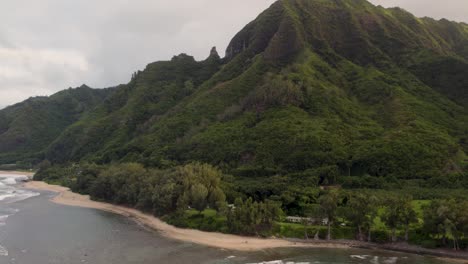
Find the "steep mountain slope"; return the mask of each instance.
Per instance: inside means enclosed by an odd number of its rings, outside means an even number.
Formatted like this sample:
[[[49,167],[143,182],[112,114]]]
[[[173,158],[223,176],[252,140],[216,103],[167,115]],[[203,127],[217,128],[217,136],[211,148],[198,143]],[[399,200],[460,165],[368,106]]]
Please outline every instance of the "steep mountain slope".
[[[121,159],[128,154],[121,149],[127,143],[147,130],[148,124],[174,107],[182,100],[194,92],[195,88],[212,76],[219,68],[221,61],[215,49],[213,49],[210,56],[204,62],[196,62],[193,57],[183,54],[176,56],[170,61],[158,62],[148,65],[144,71],[136,73],[129,84],[119,87],[117,91],[95,110],[90,112],[64,132],[50,148],[47,154],[50,160],[62,162],[69,160],[78,160],[82,158],[91,156],[103,162]],[[108,153],[107,157],[100,153]]]
[[[38,158],[37,153],[41,151],[49,145],[70,125],[77,121],[84,112],[91,109],[103,101],[112,91],[111,89],[92,89],[86,86],[82,86],[75,89],[69,89],[55,94],[49,97],[39,97],[31,98],[21,103],[6,108],[0,111],[0,164],[12,162],[14,163],[19,160],[24,161],[31,158],[37,162]]]
[[[364,0],[279,0],[235,36],[227,49],[225,59],[220,59],[214,49],[207,60],[199,62],[184,54],[174,57],[171,61],[151,63],[144,71],[137,73],[129,84],[118,87],[115,93],[64,131],[46,150],[46,158],[54,162],[87,161],[102,163],[129,161],[141,162],[147,166],[164,167],[195,160],[211,163],[238,177],[249,176],[288,175],[322,183],[353,182],[365,175],[388,181],[399,179],[443,179],[446,175],[466,172],[466,154],[468,150],[468,25],[444,20],[436,21],[429,18],[417,18],[402,9],[376,7]]]

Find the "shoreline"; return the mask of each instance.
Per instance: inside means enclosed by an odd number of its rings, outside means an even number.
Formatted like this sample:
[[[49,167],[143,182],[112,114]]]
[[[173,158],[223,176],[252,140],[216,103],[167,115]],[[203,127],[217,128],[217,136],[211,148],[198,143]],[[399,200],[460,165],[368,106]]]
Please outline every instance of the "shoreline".
[[[33,177],[35,173],[34,172],[30,172],[24,171],[26,172],[16,171],[0,170],[0,175],[5,174],[16,175],[25,176],[29,176],[27,177],[31,178]]]
[[[264,239],[252,237],[247,237],[220,233],[212,232],[206,232],[198,230],[177,228],[162,221],[154,216],[147,214],[135,209],[102,202],[92,201],[88,195],[83,195],[71,192],[68,188],[56,185],[50,185],[44,182],[32,181],[22,184],[22,187],[27,189],[49,191],[57,193],[57,195],[51,199],[52,202],[63,205],[96,209],[118,214],[132,219],[143,225],[158,231],[161,235],[170,239],[193,243],[216,248],[239,251],[256,251],[265,249],[282,248],[289,248],[293,247],[300,248],[339,248],[344,249],[353,247],[353,243],[347,242],[342,243],[331,241],[319,241],[316,243],[311,243],[292,241],[281,239]]]
[[[373,250],[383,250],[422,255],[431,256],[436,258],[454,263],[461,263],[468,264],[468,254],[465,252],[453,252],[443,249],[439,250],[425,249],[420,247],[403,244],[378,244],[349,240],[341,240],[329,241],[321,240],[317,241],[313,240],[289,239],[270,238],[266,239],[234,235],[190,229],[184,229],[175,227],[166,223],[152,215],[144,213],[136,209],[126,207],[103,202],[92,201],[88,195],[83,195],[72,192],[69,188],[37,181],[31,181],[22,184],[22,188],[37,190],[48,191],[58,193],[49,201],[62,205],[95,209],[109,212],[121,215],[159,232],[159,234],[167,238],[217,248],[239,251],[257,251],[266,249],[283,248],[325,248],[340,249],[359,248]]]

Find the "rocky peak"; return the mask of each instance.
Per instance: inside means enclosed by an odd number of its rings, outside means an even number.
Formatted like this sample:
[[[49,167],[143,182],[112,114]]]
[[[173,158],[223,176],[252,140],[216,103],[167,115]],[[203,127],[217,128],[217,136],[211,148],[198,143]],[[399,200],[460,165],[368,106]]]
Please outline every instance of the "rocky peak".
[[[210,50],[210,54],[208,58],[209,59],[213,58],[216,59],[220,59],[220,57],[217,51],[217,49],[218,48],[214,47]]]

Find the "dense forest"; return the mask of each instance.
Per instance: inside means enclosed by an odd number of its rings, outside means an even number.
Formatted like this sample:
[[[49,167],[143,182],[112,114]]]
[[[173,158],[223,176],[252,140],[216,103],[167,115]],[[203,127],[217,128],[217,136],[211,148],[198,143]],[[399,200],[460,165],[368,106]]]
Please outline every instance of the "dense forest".
[[[331,186],[327,188],[292,186],[273,179],[273,183],[284,188],[279,194],[255,198],[235,191],[243,186],[236,186],[230,180],[230,176],[209,164],[191,163],[166,169],[146,168],[137,163],[126,163],[111,165],[81,164],[53,166],[49,163],[43,163],[34,178],[70,187],[73,191],[90,195],[92,199],[136,208],[159,217],[174,225],[185,228],[193,228],[210,231],[267,237],[271,236],[310,239],[355,239],[361,241],[382,243],[404,241],[430,248],[449,247],[456,250],[468,248],[468,204],[465,191],[458,196],[438,188],[438,195],[430,194],[423,198],[416,199],[405,190],[344,189],[338,186]],[[288,221],[288,215],[295,215],[299,222]]]
[[[113,92],[113,89],[92,89],[84,85],[78,88],[65,90],[53,95],[49,97],[35,97],[0,111],[0,164],[4,167],[16,167],[10,165],[17,165],[21,168],[30,168],[36,165],[37,161],[41,156],[41,152],[48,146],[69,126],[80,119],[83,114],[92,109],[100,103],[109,95]]]
[[[31,99],[0,111],[0,163],[40,168],[35,178],[69,186],[76,191],[90,194],[93,198],[136,207],[155,214],[178,226],[254,235],[310,236],[367,239],[375,241],[407,240],[427,246],[448,245],[450,240],[455,248],[466,247],[467,223],[465,198],[468,192],[468,25],[442,19],[418,18],[402,9],[375,6],[364,0],[279,0],[238,33],[231,41],[222,59],[214,48],[206,60],[198,61],[186,54],[175,56],[171,60],[151,63],[144,70],[134,73],[129,83],[105,90],[82,88],[68,90],[48,98]],[[328,219],[326,227],[309,223],[298,224],[284,223],[286,216]]]

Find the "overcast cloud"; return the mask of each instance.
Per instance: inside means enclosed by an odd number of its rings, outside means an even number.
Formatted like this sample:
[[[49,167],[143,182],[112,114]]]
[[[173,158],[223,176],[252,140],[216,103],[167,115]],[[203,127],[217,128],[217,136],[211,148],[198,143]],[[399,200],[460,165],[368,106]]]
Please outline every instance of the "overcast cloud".
[[[23,100],[31,96],[48,95],[65,88],[78,86],[84,83],[92,87],[101,88],[127,82],[134,71],[142,69],[150,62],[170,59],[173,55],[185,52],[200,60],[206,58],[211,47],[216,45],[222,56],[231,38],[245,25],[275,1],[272,0],[72,0],[0,0],[0,108]],[[371,0],[371,2],[385,6],[400,6],[419,16],[428,16],[468,22],[468,0]]]

